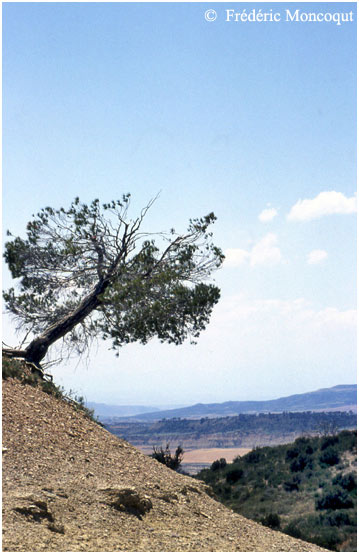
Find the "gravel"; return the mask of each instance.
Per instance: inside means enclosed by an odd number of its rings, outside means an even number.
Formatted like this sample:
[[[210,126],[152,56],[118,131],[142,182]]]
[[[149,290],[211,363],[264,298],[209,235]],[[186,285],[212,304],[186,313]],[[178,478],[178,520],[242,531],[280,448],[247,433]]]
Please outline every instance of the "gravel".
[[[178,474],[138,451],[135,447],[111,434],[65,402],[13,379],[3,380],[3,551],[26,552],[222,552],[307,552],[326,551],[319,547],[285,535],[248,520],[226,508],[209,495],[210,489],[205,485],[189,477]]]

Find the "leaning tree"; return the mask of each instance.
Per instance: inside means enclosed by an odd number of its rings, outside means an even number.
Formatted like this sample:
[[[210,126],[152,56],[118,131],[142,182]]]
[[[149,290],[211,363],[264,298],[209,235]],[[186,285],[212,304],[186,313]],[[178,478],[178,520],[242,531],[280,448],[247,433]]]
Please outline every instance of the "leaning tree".
[[[174,229],[167,233],[145,233],[141,228],[152,201],[144,208],[136,219],[128,219],[130,195],[124,195],[121,200],[103,204],[96,198],[91,204],[81,203],[77,197],[68,209],[45,207],[27,225],[27,238],[14,237],[8,231],[9,240],[5,246],[5,258],[13,278],[18,280],[18,286],[4,292],[6,308],[17,320],[17,329],[25,335],[19,348],[3,348],[4,354],[10,357],[20,357],[40,368],[49,348],[59,339],[68,356],[72,350],[81,355],[95,338],[110,339],[115,350],[127,343],[138,341],[144,344],[155,335],[163,342],[181,344],[186,337],[196,338],[209,321],[213,306],[218,302],[220,294],[218,287],[205,281],[213,271],[221,265],[223,258],[221,250],[212,243],[212,233],[207,229],[216,219],[213,213],[199,219],[190,220],[187,233],[177,234]]]

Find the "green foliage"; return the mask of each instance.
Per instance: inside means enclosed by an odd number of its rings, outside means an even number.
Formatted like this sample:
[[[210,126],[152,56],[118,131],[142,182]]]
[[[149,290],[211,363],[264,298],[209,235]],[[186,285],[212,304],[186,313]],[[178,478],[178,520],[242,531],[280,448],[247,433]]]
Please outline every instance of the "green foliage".
[[[184,452],[183,448],[179,445],[176,449],[174,455],[171,455],[170,446],[168,442],[164,450],[162,446],[158,447],[153,447],[153,452],[150,456],[159,462],[165,465],[169,468],[173,470],[178,471],[180,468],[182,461]]]
[[[350,464],[355,468],[356,431],[343,431],[332,437],[302,437],[291,444],[272,447],[257,448],[222,468],[202,470],[196,477],[210,484],[216,495],[225,505],[246,517],[250,518],[295,537],[314,543],[331,550],[346,550],[355,544],[356,528],[356,471],[348,471]],[[327,452],[331,453],[333,448],[339,458],[339,463],[332,465],[322,463],[322,456]],[[342,465],[346,471],[337,469]]]
[[[293,459],[299,456],[299,449],[295,447],[296,448],[289,448],[286,452],[286,461],[292,460]]]
[[[333,488],[326,494],[316,502],[316,509],[321,510],[328,509],[333,510],[351,508],[354,506],[354,502],[349,496],[347,492],[340,488]]]
[[[325,437],[323,440],[320,448],[322,451],[326,449],[330,446],[332,446],[338,443],[339,441],[338,437],[336,435],[332,435],[332,436]]]
[[[31,375],[25,375],[23,367],[23,363],[19,361],[2,358],[2,378],[5,379],[12,378],[21,380],[23,382],[27,382],[26,379],[30,378],[31,382],[35,381],[35,375],[29,374]]]
[[[295,538],[302,538],[302,534],[296,522],[292,521],[289,524],[284,527],[283,532]]]
[[[333,477],[332,483],[333,485],[337,485],[343,489],[349,491],[349,492],[355,490],[357,486],[357,482],[354,473],[344,474],[338,474],[334,479]]]
[[[284,490],[288,492],[297,491],[299,490],[299,486],[301,481],[301,477],[299,475],[295,475],[289,480],[284,482],[283,485]]]
[[[220,460],[215,460],[211,465],[210,469],[213,471],[218,471],[216,470],[223,469],[227,464],[226,459],[222,458],[218,459]]]
[[[255,448],[255,449],[251,451],[246,455],[244,459],[245,459],[246,463],[250,464],[259,462],[263,459],[265,455],[263,450],[259,448]]]
[[[335,512],[330,511],[320,515],[320,520],[324,523],[330,526],[335,527],[339,527],[347,525],[355,525],[356,523],[355,519],[351,516],[353,515],[349,513],[347,509],[343,510],[339,510],[333,511]]]
[[[339,453],[337,448],[332,448],[334,447],[328,446],[321,455],[320,457],[320,461],[323,465],[327,465],[331,466],[335,465],[339,463]]]
[[[229,483],[233,484],[237,482],[243,475],[243,469],[239,468],[233,468],[226,473],[226,481]]]
[[[307,468],[311,469],[313,466],[313,462],[312,458],[307,455],[303,454],[305,455],[300,454],[291,464],[289,469],[293,472],[301,472],[305,469]]]
[[[264,525],[269,527],[273,529],[279,529],[281,524],[280,517],[276,514],[271,513],[261,519],[261,523]]]
[[[40,363],[51,345],[61,338],[66,348],[82,354],[95,338],[110,339],[115,350],[125,344],[138,341],[144,344],[156,335],[162,342],[180,344],[187,338],[195,339],[207,325],[214,305],[218,302],[220,295],[218,287],[204,282],[214,270],[220,267],[224,257],[220,249],[212,243],[212,234],[208,229],[216,220],[213,212],[202,218],[190,220],[187,232],[180,235],[173,231],[156,234],[160,245],[156,244],[153,233],[145,233],[140,229],[146,214],[153,202],[149,203],[135,221],[127,217],[131,196],[127,194],[122,199],[103,204],[97,199],[87,205],[76,198],[68,209],[45,207],[27,224],[27,238],[13,237],[5,244],[5,258],[13,278],[19,280],[19,291],[12,288],[4,292],[6,308],[16,319],[21,329],[35,337],[21,355],[31,362]]]
[[[152,441],[154,436],[157,443],[177,440],[178,435],[198,439],[212,435],[221,436],[224,440],[228,436],[231,441],[234,437],[241,440],[245,447],[245,441],[252,439],[253,435],[264,435],[273,437],[300,433],[304,428],[306,433],[314,434],[320,425],[327,422],[335,423],[339,428],[348,428],[356,426],[356,415],[344,412],[332,412],[328,413],[310,412],[287,413],[271,414],[241,414],[237,416],[201,419],[188,419],[174,418],[151,422],[145,422],[134,425],[123,423],[112,427],[114,433],[119,432],[125,439],[130,441],[135,437],[140,437],[145,443],[148,439]],[[286,451],[296,451],[296,455],[311,456],[307,451],[314,447],[306,444],[295,443],[287,447]],[[252,451],[246,460],[250,462],[264,455],[265,450],[261,448],[261,452]],[[355,447],[349,435],[347,440],[348,448]],[[315,448],[319,447],[321,439],[318,437],[315,442]]]

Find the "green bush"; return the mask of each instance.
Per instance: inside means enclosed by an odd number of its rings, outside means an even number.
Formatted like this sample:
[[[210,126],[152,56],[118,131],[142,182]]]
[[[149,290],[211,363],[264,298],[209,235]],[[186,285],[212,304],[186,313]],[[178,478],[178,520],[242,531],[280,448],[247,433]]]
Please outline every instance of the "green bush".
[[[331,510],[344,509],[352,508],[354,505],[353,501],[349,496],[347,492],[341,489],[337,488],[331,490],[321,498],[316,501],[316,510],[331,509]]]
[[[332,447],[333,446],[328,446],[325,450],[321,455],[319,459],[321,463],[322,464],[331,466],[336,465],[339,461],[340,460],[339,453],[337,449]]]
[[[289,448],[286,452],[286,461],[290,461],[299,456],[299,449],[297,448]]]
[[[310,536],[310,542],[313,542],[318,545],[329,550],[336,551],[338,550],[337,546],[341,543],[342,539],[341,535],[338,529],[334,528],[327,528],[329,529],[323,528],[325,529],[321,529],[321,533]]]
[[[310,469],[313,467],[313,459],[306,455],[301,455],[294,459],[290,466],[290,470],[293,472],[300,472],[307,468]]]
[[[311,454],[314,452],[313,445],[313,439],[306,437],[299,437],[299,438],[295,440],[294,444],[296,448],[294,448],[300,452],[307,454]]]
[[[218,460],[216,460],[211,464],[210,469],[213,471],[217,471],[226,467],[227,463],[225,458],[221,458]]]
[[[321,445],[321,449],[322,451],[329,447],[330,446],[332,446],[338,443],[339,442],[339,438],[336,434],[335,436],[331,436],[325,437]]]
[[[265,456],[263,452],[260,448],[255,448],[255,449],[251,451],[243,457],[247,463],[251,464],[252,463],[257,463],[261,461]]]
[[[337,485],[346,490],[350,492],[351,491],[355,489],[356,489],[357,485],[356,479],[354,473],[344,475],[342,474],[337,475],[332,481],[332,485]]]
[[[243,470],[239,468],[236,468],[232,469],[226,473],[226,481],[231,484],[233,484],[237,482],[243,475]]]
[[[336,511],[327,513],[321,521],[326,525],[333,527],[339,527],[345,525],[355,525],[356,521],[348,515],[348,510],[340,510]]]
[[[288,492],[291,492],[295,490],[299,490],[299,485],[301,481],[301,477],[298,475],[294,475],[291,480],[285,481],[283,484],[284,490]]]
[[[280,527],[280,518],[278,514],[271,513],[261,519],[261,523],[264,525],[273,529],[279,529]]]
[[[208,471],[206,482],[210,483],[217,494],[217,498],[230,508],[246,517],[264,524],[276,525],[276,521],[269,518],[270,514],[276,514],[282,519],[280,530],[292,536],[332,549],[349,551],[350,545],[354,545],[354,539],[356,531],[356,476],[355,472],[339,471],[341,461],[346,460],[346,453],[351,452],[356,439],[356,433],[352,431],[343,431],[338,434],[338,441],[330,437],[301,438],[291,444],[256,449],[251,453],[236,459],[236,463],[228,464],[223,471]],[[233,470],[243,470],[243,474],[237,482],[231,483]],[[324,462],[330,462],[333,452],[340,458],[340,463],[332,466]],[[298,513],[297,506],[307,502],[308,509],[306,513]],[[233,480],[240,474],[234,472]],[[325,449],[320,448],[324,443]]]
[[[24,371],[22,365],[18,361],[5,358],[3,358],[2,361],[2,378],[6,380],[6,379],[10,378],[21,379],[24,375]]]
[[[293,521],[291,521],[288,525],[287,524],[283,530],[284,533],[289,535],[295,538],[302,538],[302,533],[300,529],[299,528],[297,523]]]

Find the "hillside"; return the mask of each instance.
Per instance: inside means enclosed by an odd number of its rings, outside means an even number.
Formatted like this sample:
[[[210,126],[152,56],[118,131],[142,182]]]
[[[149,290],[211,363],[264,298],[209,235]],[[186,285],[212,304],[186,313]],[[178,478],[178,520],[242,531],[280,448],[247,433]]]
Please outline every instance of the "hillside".
[[[156,461],[145,456],[128,443],[112,435],[62,399],[46,394],[41,390],[8,377],[3,383],[3,551],[132,551],[288,551],[320,551],[320,548],[269,529],[236,514],[209,496],[207,486],[189,477],[177,474]]]
[[[298,438],[294,443],[275,447],[258,448],[236,459],[231,463],[226,463],[225,459],[216,460],[209,469],[202,470],[197,477],[212,486],[216,495],[224,504],[245,516],[290,534],[337,551],[350,552],[356,551],[357,519],[356,515],[357,493],[356,473],[357,451],[357,440],[356,431],[343,431],[338,434],[312,438],[306,437]]]
[[[316,434],[335,430],[356,428],[356,417],[353,413],[343,412],[286,412],[282,413],[244,414],[230,417],[191,419],[168,419],[152,422],[123,422],[119,421],[109,424],[105,427],[118,436],[127,440],[136,446],[151,447],[169,442],[174,445],[181,444],[185,449],[212,448],[252,447],[279,444],[293,441],[297,437],[306,434]]]
[[[349,411],[349,410],[356,411],[357,399],[357,385],[338,385],[331,388],[326,388],[302,394],[293,395],[272,400],[260,401],[230,401],[222,403],[201,404],[201,403],[191,406],[177,409],[157,411],[150,413],[139,414],[128,419],[139,421],[153,421],[165,418],[193,418],[233,416],[242,413],[257,413],[290,411],[294,412],[313,411],[330,411],[334,410]]]

